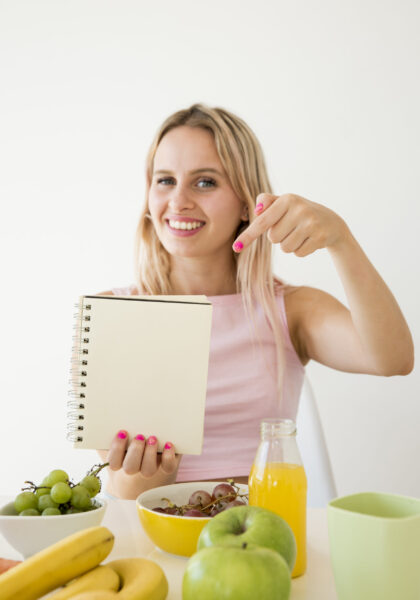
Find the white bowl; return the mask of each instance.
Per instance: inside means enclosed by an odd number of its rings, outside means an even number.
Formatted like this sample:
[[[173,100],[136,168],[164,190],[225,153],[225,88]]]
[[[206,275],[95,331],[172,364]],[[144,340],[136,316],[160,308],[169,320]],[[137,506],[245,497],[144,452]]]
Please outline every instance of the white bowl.
[[[83,529],[100,525],[103,519],[107,504],[105,500],[100,498],[94,498],[100,507],[96,509],[83,512],[65,515],[37,516],[25,516],[0,514],[0,531],[9,544],[26,558],[53,544],[63,538]],[[12,498],[9,503],[2,506],[0,511],[7,510],[7,506],[13,503]]]

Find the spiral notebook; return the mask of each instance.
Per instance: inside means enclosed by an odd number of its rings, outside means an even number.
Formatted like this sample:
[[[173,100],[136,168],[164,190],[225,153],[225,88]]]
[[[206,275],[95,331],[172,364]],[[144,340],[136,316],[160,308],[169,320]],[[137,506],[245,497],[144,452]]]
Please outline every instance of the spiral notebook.
[[[211,325],[212,305],[205,296],[106,296],[92,295],[80,297],[76,317],[71,374],[67,438],[73,442],[75,448],[108,449],[115,434],[121,429],[127,429],[130,439],[138,434],[158,437],[158,451],[162,451],[165,442],[170,441],[174,444],[176,453],[200,455],[202,450]]]

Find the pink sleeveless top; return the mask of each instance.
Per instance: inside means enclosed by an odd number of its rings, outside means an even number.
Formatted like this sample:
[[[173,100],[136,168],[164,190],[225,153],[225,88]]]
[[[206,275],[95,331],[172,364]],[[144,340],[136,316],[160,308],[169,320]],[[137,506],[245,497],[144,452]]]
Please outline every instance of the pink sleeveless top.
[[[257,305],[255,312],[255,324],[258,335],[257,339],[244,311],[241,294],[207,296],[213,307],[207,391],[205,413],[203,450],[201,455],[184,455],[181,460],[176,482],[192,480],[247,476],[250,471],[260,439],[260,420],[269,417],[278,417],[296,420],[299,400],[304,374],[304,369],[290,339],[285,310],[283,289],[275,293],[283,328],[285,346],[284,357],[285,363],[282,399],[280,403],[277,391],[276,352],[274,336],[261,307]],[[137,293],[136,286],[112,289],[114,295],[132,295]]]

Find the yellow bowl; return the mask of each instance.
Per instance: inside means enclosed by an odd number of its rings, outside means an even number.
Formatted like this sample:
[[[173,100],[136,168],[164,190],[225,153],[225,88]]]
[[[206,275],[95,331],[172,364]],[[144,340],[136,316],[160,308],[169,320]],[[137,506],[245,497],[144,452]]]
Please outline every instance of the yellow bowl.
[[[153,508],[167,506],[166,502],[162,501],[162,498],[167,498],[177,505],[187,504],[190,496],[194,491],[204,490],[210,493],[218,483],[226,483],[226,481],[214,482],[189,482],[172,484],[151,489],[140,494],[136,500],[136,505],[139,517],[144,530],[157,547],[169,553],[190,557],[196,552],[198,538],[203,528],[212,517],[191,517],[172,515],[153,511]],[[243,484],[237,484],[241,494],[248,494],[248,486]]]

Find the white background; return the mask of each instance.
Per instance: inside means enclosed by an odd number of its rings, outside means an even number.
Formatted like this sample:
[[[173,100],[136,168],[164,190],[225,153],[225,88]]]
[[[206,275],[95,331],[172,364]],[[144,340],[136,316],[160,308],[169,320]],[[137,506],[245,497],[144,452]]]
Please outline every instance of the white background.
[[[343,217],[399,301],[417,343],[420,334],[418,246],[419,200],[419,4],[413,0],[223,1],[162,0],[158,2],[89,0],[1,1],[0,5],[0,75],[1,315],[1,355],[0,492],[17,492],[25,479],[39,479],[54,467],[67,468],[75,479],[98,460],[94,451],[74,451],[64,437],[74,304],[80,296],[133,282],[133,236],[144,195],[144,160],[154,132],[166,116],[197,101],[225,107],[245,119],[261,140],[275,193],[293,192],[329,206]],[[307,368],[318,400],[339,494],[372,489],[420,496],[419,453],[420,393],[419,368],[407,377],[381,378],[337,372],[313,363]],[[276,252],[276,272],[291,283],[318,286],[345,301],[342,288],[326,250],[302,259]]]

